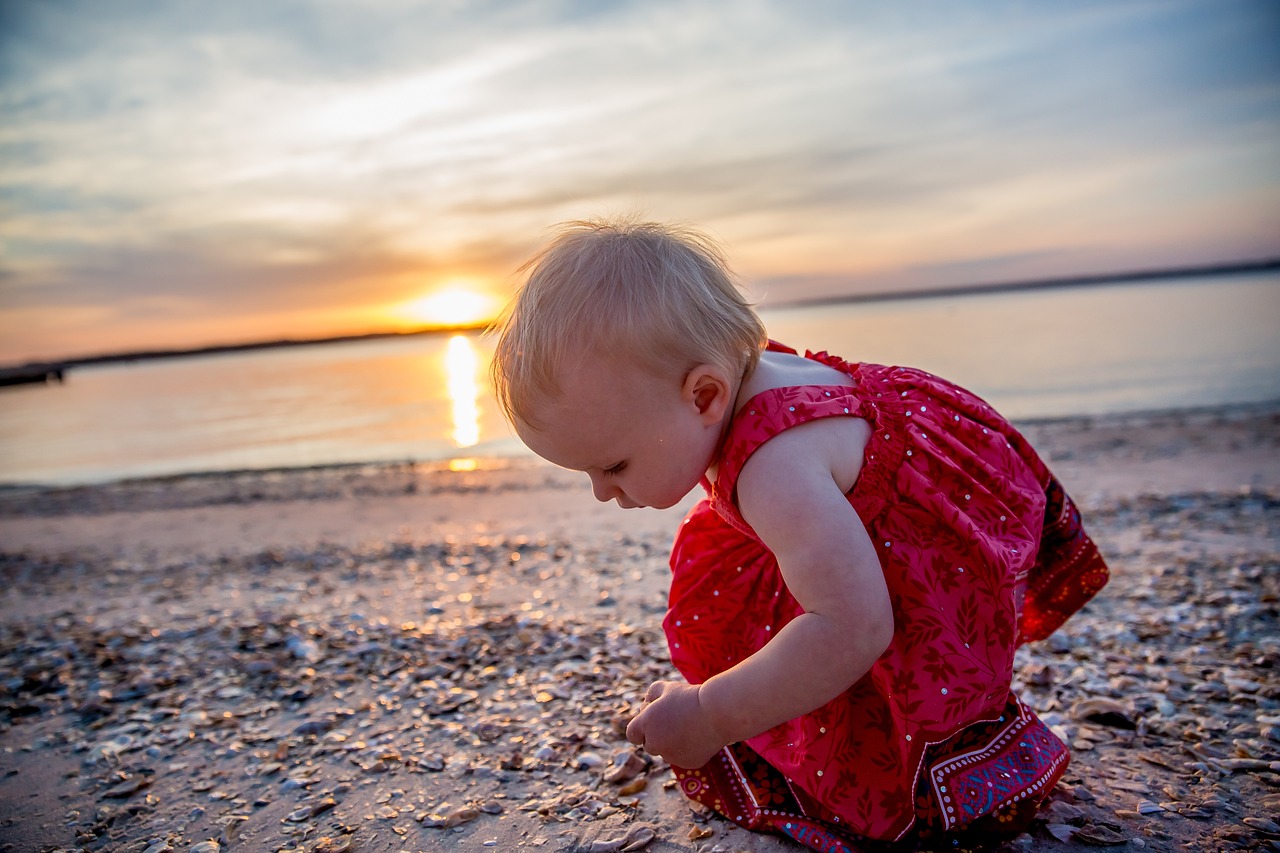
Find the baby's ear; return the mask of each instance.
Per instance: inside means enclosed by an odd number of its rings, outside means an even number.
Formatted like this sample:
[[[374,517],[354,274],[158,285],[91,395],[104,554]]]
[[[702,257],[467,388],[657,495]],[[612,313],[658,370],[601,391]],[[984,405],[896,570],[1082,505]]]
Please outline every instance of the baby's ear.
[[[707,424],[719,424],[732,404],[734,389],[725,371],[716,364],[701,364],[692,369],[686,376],[682,389],[683,398],[695,407],[700,418]]]

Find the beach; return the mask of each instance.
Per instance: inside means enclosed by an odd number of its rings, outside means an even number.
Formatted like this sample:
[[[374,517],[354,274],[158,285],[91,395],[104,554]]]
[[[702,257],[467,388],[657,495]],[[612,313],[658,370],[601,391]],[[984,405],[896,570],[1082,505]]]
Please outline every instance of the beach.
[[[594,501],[586,478],[529,459],[453,471],[443,464],[358,466],[171,477],[74,488],[0,489],[0,851],[364,851],[499,850],[800,851],[790,842],[751,833],[689,808],[665,764],[630,748],[619,729],[651,680],[673,677],[662,635],[670,538],[695,495],[670,510],[623,510]],[[1117,415],[1018,424],[1074,497],[1112,570],[1111,584],[1054,636],[1019,653],[1015,687],[1072,748],[1073,761],[1030,832],[998,849],[1280,850],[1280,462],[1280,406],[1244,406],[1168,413]]]

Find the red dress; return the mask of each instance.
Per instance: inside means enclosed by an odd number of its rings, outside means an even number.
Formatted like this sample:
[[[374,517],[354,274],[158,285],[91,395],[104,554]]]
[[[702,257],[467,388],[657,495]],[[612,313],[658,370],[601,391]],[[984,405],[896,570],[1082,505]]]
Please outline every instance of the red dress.
[[[1016,827],[1048,793],[1069,762],[1065,746],[1010,691],[1014,651],[1022,642],[1045,638],[1106,583],[1108,569],[1080,525],[1079,515],[1050,472],[1014,428],[975,395],[919,370],[844,362],[825,353],[805,355],[851,376],[854,386],[801,386],[768,390],[748,401],[733,422],[721,455],[717,482],[684,521],[673,550],[670,608],[664,624],[673,663],[690,683],[698,684],[753,654],[802,610],[786,588],[775,560],[742,518],[732,500],[739,471],[754,450],[788,427],[825,417],[860,417],[874,427],[860,474],[847,498],[873,538],[893,603],[895,631],[890,645],[865,676],[835,701],[723,751],[698,770],[675,769],[684,794],[750,829],[780,832],[821,851],[891,848],[968,830]]]

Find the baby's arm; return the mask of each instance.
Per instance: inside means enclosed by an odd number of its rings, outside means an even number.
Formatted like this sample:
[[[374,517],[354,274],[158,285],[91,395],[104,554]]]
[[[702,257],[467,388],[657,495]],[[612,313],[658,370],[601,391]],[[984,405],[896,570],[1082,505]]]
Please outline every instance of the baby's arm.
[[[844,494],[854,483],[868,434],[866,422],[847,419],[825,419],[789,429],[757,449],[740,474],[737,495],[740,512],[776,557],[788,588],[805,611],[780,630],[766,646],[744,661],[698,686],[659,683],[645,697],[652,701],[629,726],[628,736],[678,766],[699,767],[723,745],[745,739],[826,704],[862,677],[889,644],[893,631],[892,611],[882,568],[868,533]]]

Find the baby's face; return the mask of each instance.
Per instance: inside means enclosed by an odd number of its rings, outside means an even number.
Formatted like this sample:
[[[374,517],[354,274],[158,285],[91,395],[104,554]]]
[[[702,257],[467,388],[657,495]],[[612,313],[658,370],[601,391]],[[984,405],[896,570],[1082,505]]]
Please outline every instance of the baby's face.
[[[666,508],[677,503],[696,487],[710,464],[719,441],[720,425],[707,426],[693,401],[685,399],[679,378],[655,376],[648,372],[621,364],[617,359],[592,360],[565,372],[560,378],[561,396],[536,408],[534,419],[539,428],[517,422],[517,434],[536,454],[562,467],[582,471],[590,477],[596,498],[601,501],[615,500],[623,508],[647,507]]]

